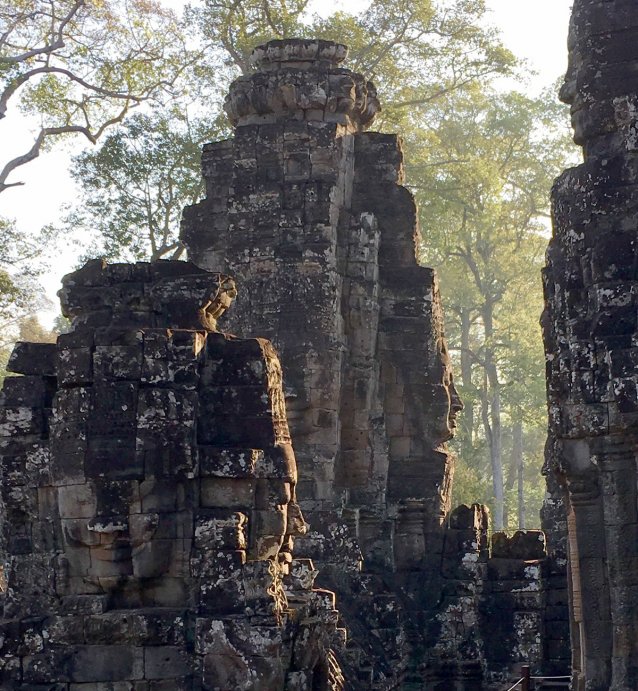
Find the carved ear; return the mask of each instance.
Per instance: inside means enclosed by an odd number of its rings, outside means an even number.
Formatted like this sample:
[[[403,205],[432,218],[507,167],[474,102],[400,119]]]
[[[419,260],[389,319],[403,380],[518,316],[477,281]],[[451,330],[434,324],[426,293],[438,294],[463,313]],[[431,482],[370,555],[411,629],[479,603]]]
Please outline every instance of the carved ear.
[[[287,505],[287,524],[286,533],[287,535],[300,536],[306,535],[310,527],[310,525],[304,519],[301,509],[297,503],[293,500]]]
[[[237,291],[235,283],[232,278],[222,276],[220,284],[214,295],[211,295],[209,300],[200,308],[200,317],[202,321],[202,325],[208,330],[217,331],[217,321],[226,311],[232,304],[237,295]]]

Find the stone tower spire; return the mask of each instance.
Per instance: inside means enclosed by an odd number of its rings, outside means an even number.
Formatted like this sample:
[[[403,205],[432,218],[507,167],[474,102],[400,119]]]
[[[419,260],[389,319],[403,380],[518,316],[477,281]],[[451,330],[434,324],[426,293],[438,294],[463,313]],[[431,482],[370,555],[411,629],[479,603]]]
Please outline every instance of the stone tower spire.
[[[292,120],[337,123],[352,132],[361,131],[371,124],[379,108],[375,87],[360,75],[339,66],[347,57],[348,50],[345,45],[323,40],[275,40],[254,49],[250,61],[257,72],[234,81],[225,102],[225,110],[233,126],[285,123]]]
[[[305,485],[301,495],[308,511],[324,518],[354,509],[357,534],[368,557],[379,552],[388,563],[407,558],[413,565],[423,558],[430,533],[439,529],[447,511],[450,461],[442,444],[451,436],[454,414],[461,407],[453,387],[443,336],[438,290],[434,273],[416,263],[416,245],[418,233],[415,202],[404,186],[401,144],[396,136],[363,132],[379,109],[374,85],[340,65],[347,52],[345,46],[327,41],[281,40],[256,48],[252,57],[257,71],[232,83],[225,108],[236,129],[232,140],[205,145],[202,165],[207,184],[207,199],[185,211],[183,238],[192,260],[204,269],[229,271],[241,285],[232,319],[272,339],[281,354],[286,374],[287,405]],[[402,540],[403,516],[413,545],[408,555],[393,553],[394,539]],[[383,550],[368,545],[364,525],[385,537]],[[391,513],[395,517],[384,531],[378,527]]]
[[[320,565],[320,579],[358,573],[362,552],[366,568],[419,588],[417,610],[438,600],[438,570],[426,568],[427,558],[441,558],[443,524],[449,509],[452,460],[446,449],[460,405],[452,380],[435,272],[417,264],[418,222],[413,196],[403,185],[403,155],[399,137],[365,131],[380,108],[374,86],[363,77],[341,66],[347,47],[327,41],[291,39],[271,42],[254,50],[255,72],[232,83],[225,108],[235,128],[233,139],[205,145],[202,160],[207,199],[185,210],[182,235],[192,261],[205,269],[228,272],[240,287],[229,323],[237,333],[245,329],[271,339],[281,356],[285,374],[286,403],[300,471],[299,500],[313,530],[298,545]]]

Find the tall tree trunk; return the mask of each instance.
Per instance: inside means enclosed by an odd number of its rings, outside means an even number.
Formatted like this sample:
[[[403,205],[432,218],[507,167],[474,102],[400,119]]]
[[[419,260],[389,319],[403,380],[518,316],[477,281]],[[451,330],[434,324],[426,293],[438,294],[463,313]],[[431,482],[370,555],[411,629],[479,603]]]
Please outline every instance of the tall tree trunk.
[[[489,412],[492,432],[490,438],[490,453],[493,481],[494,503],[494,526],[496,530],[504,530],[504,491],[502,457],[501,403],[500,391],[496,366],[492,363],[487,368],[487,377],[490,389],[490,408]]]
[[[492,473],[494,501],[494,530],[504,530],[504,492],[502,454],[501,408],[500,385],[493,344],[494,331],[493,324],[493,304],[488,300],[483,307],[483,320],[485,332],[485,364],[486,396],[489,401],[489,421],[490,431],[488,435]]]
[[[472,390],[472,361],[470,355],[470,333],[471,323],[469,310],[461,309],[460,313],[461,339],[461,384],[466,392]],[[462,416],[462,427],[464,454],[470,454],[473,446],[474,420],[474,400],[464,401],[465,407]]]
[[[517,474],[518,516],[518,526],[519,530],[526,530],[526,520],[525,503],[523,481],[523,428],[521,420],[519,416],[514,422],[513,429],[513,448],[512,452],[513,458],[513,464],[515,465]],[[519,415],[521,411],[517,411]]]

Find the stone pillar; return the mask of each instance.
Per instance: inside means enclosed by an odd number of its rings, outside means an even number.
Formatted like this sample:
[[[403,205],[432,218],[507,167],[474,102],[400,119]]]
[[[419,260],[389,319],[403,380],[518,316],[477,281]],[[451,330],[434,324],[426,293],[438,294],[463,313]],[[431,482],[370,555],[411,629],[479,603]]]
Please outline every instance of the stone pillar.
[[[561,96],[571,107],[576,143],[583,147],[584,163],[559,177],[553,191],[554,234],[548,251],[545,275],[546,308],[544,326],[548,367],[548,392],[551,442],[556,451],[550,460],[551,470],[561,477],[568,494],[566,505],[570,512],[570,558],[579,562],[571,565],[574,649],[580,653],[576,683],[589,690],[638,688],[638,554],[636,492],[636,445],[638,425],[636,275],[638,235],[638,95],[635,74],[638,64],[634,38],[638,30],[638,6],[625,0],[575,0],[570,30],[570,63]],[[583,606],[580,611],[574,586],[577,574]]]
[[[545,536],[541,530],[516,531],[512,536],[502,533],[495,533],[492,537],[491,553],[487,566],[487,579],[482,611],[482,632],[486,649],[485,654],[491,679],[506,685],[507,681],[518,674],[521,664],[530,665],[534,674],[543,674],[545,633],[543,625],[546,593],[547,559]]]
[[[544,613],[545,648],[543,672],[550,676],[568,676],[573,666],[570,639],[577,640],[578,634],[576,630],[570,635],[573,625],[569,605],[570,577],[568,562],[568,519],[566,490],[562,487],[557,476],[551,471],[547,476],[547,494],[541,510],[541,526],[546,536],[548,555],[545,568],[546,576],[545,606]],[[552,449],[548,443],[546,450],[547,457],[551,459]]]

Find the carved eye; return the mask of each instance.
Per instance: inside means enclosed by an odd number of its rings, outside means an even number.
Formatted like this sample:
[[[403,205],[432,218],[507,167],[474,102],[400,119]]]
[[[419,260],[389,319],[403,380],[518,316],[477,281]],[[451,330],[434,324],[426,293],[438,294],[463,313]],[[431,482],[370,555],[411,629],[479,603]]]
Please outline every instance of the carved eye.
[[[100,542],[100,536],[91,530],[86,521],[82,520],[62,520],[62,527],[65,540],[70,545],[75,547],[80,546],[97,546]]]

